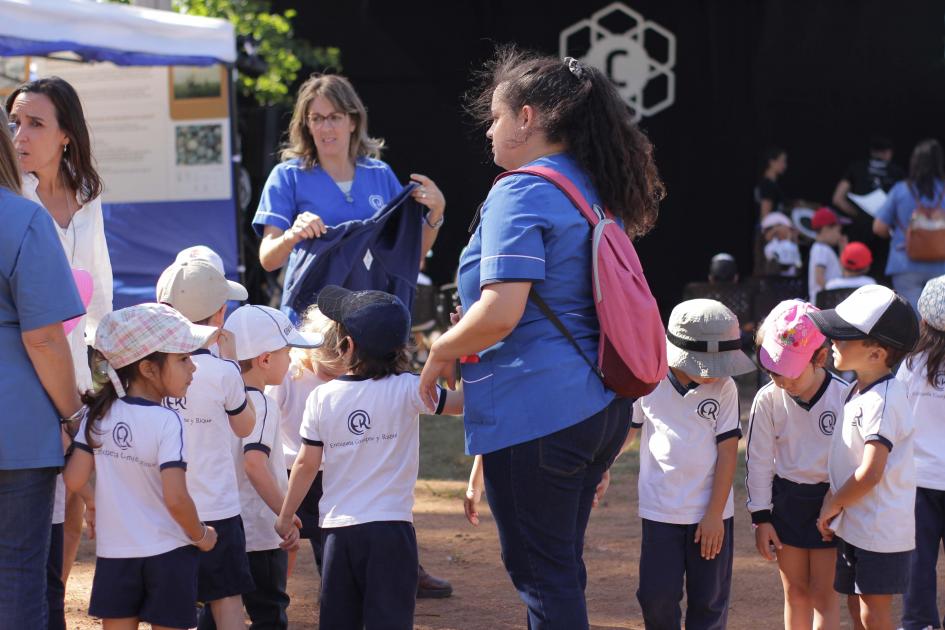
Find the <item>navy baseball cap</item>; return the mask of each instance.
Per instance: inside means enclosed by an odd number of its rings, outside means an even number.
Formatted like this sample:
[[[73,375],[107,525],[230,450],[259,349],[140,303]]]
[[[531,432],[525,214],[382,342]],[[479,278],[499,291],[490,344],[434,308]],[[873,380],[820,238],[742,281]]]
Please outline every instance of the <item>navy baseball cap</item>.
[[[386,357],[407,343],[410,335],[410,314],[403,302],[396,296],[382,291],[372,290],[352,291],[336,285],[328,285],[321,290],[317,299],[317,306],[326,317],[343,325],[360,350],[371,357],[381,359]]]

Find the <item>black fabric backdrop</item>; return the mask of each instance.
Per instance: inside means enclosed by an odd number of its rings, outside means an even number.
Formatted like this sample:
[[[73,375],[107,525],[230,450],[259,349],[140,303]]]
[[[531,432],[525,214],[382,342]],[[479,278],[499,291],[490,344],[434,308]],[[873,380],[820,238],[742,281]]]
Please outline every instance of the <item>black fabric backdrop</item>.
[[[924,137],[945,138],[945,2],[876,0],[787,1],[763,0],[628,0],[627,6],[676,34],[676,104],[641,123],[656,146],[656,157],[669,194],[662,207],[658,227],[637,243],[651,286],[666,312],[677,302],[684,282],[704,279],[709,258],[719,250],[734,253],[744,274],[749,272],[754,210],[751,192],[758,175],[760,153],[767,144],[779,144],[789,152],[789,169],[782,182],[788,196],[826,202],[849,160],[865,156],[869,135],[882,132],[895,140],[896,160],[905,168],[913,144]],[[439,284],[451,280],[473,211],[485,195],[496,173],[482,129],[475,128],[463,114],[461,96],[470,86],[470,73],[490,55],[495,43],[510,42],[557,55],[559,32],[609,3],[596,0],[564,3],[545,0],[391,1],[290,2],[276,0],[275,9],[296,8],[296,32],[316,44],[341,48],[343,73],[351,78],[369,110],[371,132],[388,140],[384,157],[403,181],[414,171],[432,176],[448,196],[447,220],[427,270]],[[254,179],[264,178],[272,161],[258,161]]]

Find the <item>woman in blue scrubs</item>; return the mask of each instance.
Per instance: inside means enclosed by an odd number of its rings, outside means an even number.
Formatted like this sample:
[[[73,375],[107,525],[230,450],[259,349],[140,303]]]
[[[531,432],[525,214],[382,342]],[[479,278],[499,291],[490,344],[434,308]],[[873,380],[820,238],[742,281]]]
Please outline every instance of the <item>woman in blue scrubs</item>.
[[[273,169],[265,185],[253,223],[255,229],[262,238],[259,257],[262,265],[268,272],[279,269],[288,263],[285,278],[291,277],[296,261],[296,246],[307,239],[321,237],[328,227],[350,220],[368,219],[404,189],[390,167],[378,158],[384,146],[383,141],[369,136],[366,110],[350,82],[340,75],[314,75],[300,87],[289,129],[289,140],[281,155],[283,161]],[[413,192],[413,197],[428,209],[424,216],[421,255],[425,256],[431,247],[444,220],[445,198],[434,182],[424,175],[412,174],[410,178],[422,184]],[[289,313],[293,320],[298,321],[297,314]]]
[[[584,593],[587,577],[582,555],[585,531],[598,484],[622,446],[630,426],[631,401],[615,397],[581,355],[528,298],[532,286],[568,328],[587,357],[597,356],[599,326],[591,290],[591,228],[581,212],[551,183],[532,175],[509,175],[493,186],[481,210],[480,221],[459,262],[458,285],[464,315],[434,343],[421,377],[420,392],[429,406],[435,398],[437,377],[452,381],[455,362],[462,357],[467,452],[482,456],[486,495],[498,528],[503,562],[526,607],[530,630],[581,630],[589,627]],[[590,203],[608,207],[632,236],[645,233],[655,222],[663,188],[655,166],[649,141],[633,122],[629,110],[606,75],[576,60],[540,57],[504,48],[485,72],[486,81],[475,109],[487,125],[496,165],[508,170],[529,166],[551,167],[571,180]]]
[[[273,169],[265,185],[252,226],[262,237],[259,256],[262,266],[270,272],[288,264],[284,278],[292,277],[298,254],[296,248],[307,239],[321,237],[327,228],[346,221],[369,218],[404,190],[389,165],[378,159],[385,142],[368,136],[368,121],[365,107],[348,79],[339,75],[314,75],[300,87],[289,129],[289,140],[281,155],[283,161]],[[444,221],[445,197],[432,179],[420,174],[410,174],[420,185],[412,194],[413,198],[428,209],[422,219],[421,261],[431,248]],[[418,597],[447,598],[453,592],[449,582],[428,574],[419,567]],[[314,490],[303,507],[317,520],[317,498],[320,494],[320,473]],[[283,309],[296,324],[300,315],[284,304]],[[313,549],[320,565],[320,541],[312,538]]]

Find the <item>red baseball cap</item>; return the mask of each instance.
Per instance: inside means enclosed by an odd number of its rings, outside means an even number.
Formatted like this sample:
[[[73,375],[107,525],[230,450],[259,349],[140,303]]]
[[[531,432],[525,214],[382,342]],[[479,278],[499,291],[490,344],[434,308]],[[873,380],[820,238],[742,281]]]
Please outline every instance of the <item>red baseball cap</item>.
[[[873,259],[870,249],[863,242],[850,242],[843,250],[840,257],[841,264],[846,269],[852,271],[861,271],[869,268],[872,263]]]
[[[834,211],[827,207],[821,207],[813,214],[811,221],[811,225],[814,230],[819,230],[824,227],[839,224],[840,222],[838,217]]]

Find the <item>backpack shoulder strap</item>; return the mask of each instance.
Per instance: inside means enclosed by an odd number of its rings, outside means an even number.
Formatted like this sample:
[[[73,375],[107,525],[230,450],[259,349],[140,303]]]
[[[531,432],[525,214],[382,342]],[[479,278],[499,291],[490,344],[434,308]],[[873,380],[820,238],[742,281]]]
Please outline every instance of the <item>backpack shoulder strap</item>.
[[[574,337],[535,289],[533,284],[529,293],[529,297],[536,305],[542,313],[569,342],[573,345],[580,355],[590,367],[594,373],[603,379],[603,374],[598,365],[592,362],[580,346]]]
[[[588,221],[592,227],[596,225],[608,215],[604,211],[597,207],[593,209],[582,194],[569,178],[549,167],[536,166],[517,170],[505,171],[496,177],[494,184],[503,178],[515,174],[526,174],[540,177],[553,184],[563,193]],[[560,319],[538,293],[533,283],[529,293],[529,298],[534,302],[541,312],[574,347],[595,374],[603,380],[603,374],[598,365],[590,359],[580,346],[577,341]]]
[[[530,167],[502,172],[496,177],[494,184],[506,177],[517,174],[525,174],[539,177],[556,186],[572,203],[594,227],[604,218],[609,216],[609,212],[596,206],[592,207],[580,191],[569,178],[553,168],[541,166]]]

